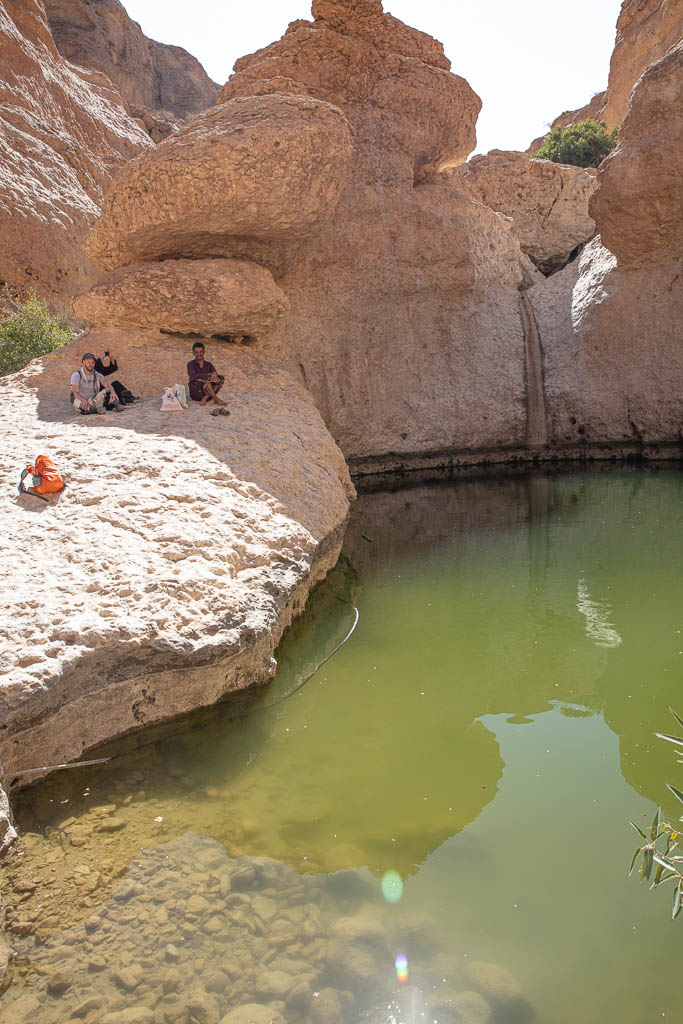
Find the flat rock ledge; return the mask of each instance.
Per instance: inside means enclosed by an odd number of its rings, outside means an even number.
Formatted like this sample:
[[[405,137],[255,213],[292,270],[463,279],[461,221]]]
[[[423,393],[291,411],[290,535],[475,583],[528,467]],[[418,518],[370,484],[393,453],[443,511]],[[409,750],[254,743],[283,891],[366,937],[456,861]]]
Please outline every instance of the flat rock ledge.
[[[0,612],[0,763],[5,774],[75,760],[96,744],[223,699],[227,694],[266,681],[276,669],[273,653],[285,627],[304,607],[310,589],[336,563],[354,493],[344,460],[306,390],[285,372],[266,366],[251,349],[212,341],[208,355],[226,377],[224,393],[231,415],[214,417],[197,403],[181,413],[160,412],[162,388],[184,380],[191,342],[149,331],[131,331],[117,350],[121,380],[144,400],[120,413],[83,417],[75,415],[67,399],[69,378],[84,350],[104,351],[111,339],[102,329],[0,381],[0,429],[2,436],[0,507],[3,541],[0,551],[0,578],[7,598]],[[66,489],[46,502],[16,492],[20,470],[42,452],[52,457],[66,480]],[[35,779],[6,777],[9,789]]]

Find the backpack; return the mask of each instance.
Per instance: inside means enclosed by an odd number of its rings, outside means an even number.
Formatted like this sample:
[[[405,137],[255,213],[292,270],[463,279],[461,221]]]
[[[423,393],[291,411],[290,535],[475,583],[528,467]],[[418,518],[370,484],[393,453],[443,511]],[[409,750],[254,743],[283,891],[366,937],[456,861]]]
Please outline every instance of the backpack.
[[[29,465],[22,471],[18,489],[20,493],[27,493],[42,497],[46,494],[58,492],[64,488],[64,482],[53,462],[46,455],[40,455],[36,458],[35,466]]]

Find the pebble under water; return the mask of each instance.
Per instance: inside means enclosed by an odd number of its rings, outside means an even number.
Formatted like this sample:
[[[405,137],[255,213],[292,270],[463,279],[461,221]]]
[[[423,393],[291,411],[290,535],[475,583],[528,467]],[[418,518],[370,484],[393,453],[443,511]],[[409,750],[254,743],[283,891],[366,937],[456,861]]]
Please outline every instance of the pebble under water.
[[[95,1024],[341,1024],[355,1021],[454,1024],[630,1024],[679,1019],[683,917],[671,922],[669,889],[652,893],[627,872],[637,839],[626,819],[648,824],[658,804],[671,822],[682,812],[664,783],[682,784],[673,749],[652,733],[676,731],[668,706],[683,712],[683,471],[625,469],[484,477],[361,495],[354,509],[342,560],[279,646],[277,678],[267,689],[101,752],[116,755],[108,764],[64,772],[21,794],[15,803],[23,850],[4,869],[5,932],[14,954],[0,1006],[2,1024],[55,1024],[71,1020]],[[348,642],[302,686],[302,682],[352,629],[356,608],[360,619]]]

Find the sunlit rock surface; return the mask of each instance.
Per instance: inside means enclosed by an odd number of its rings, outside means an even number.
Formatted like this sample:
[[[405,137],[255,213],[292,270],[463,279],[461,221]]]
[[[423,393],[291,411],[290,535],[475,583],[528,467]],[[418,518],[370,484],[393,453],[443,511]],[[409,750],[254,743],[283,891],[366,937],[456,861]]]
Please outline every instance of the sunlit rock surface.
[[[632,93],[630,106],[619,135],[618,146],[602,163],[599,171],[597,188],[591,199],[591,212],[599,226],[603,242],[614,254],[620,267],[651,267],[655,274],[660,267],[667,273],[682,257],[681,235],[683,228],[683,41],[647,70]],[[680,281],[673,291],[680,297]]]
[[[106,269],[159,258],[234,254],[232,237],[270,241],[298,239],[315,230],[329,218],[345,182],[351,149],[351,134],[345,117],[337,107],[304,96],[241,97],[199,115],[142,159],[131,163],[119,174],[106,199],[101,216],[88,239],[86,250],[94,261]]]
[[[552,273],[566,264],[573,250],[595,234],[595,225],[588,211],[588,202],[595,185],[595,171],[545,160],[531,159],[524,153],[494,150],[487,154],[476,156],[455,172],[474,199],[512,219],[512,228],[523,250],[544,274]]]
[[[181,47],[163,44],[146,38],[138,24],[129,17],[123,4],[116,0],[44,0],[50,27],[60,53],[70,62],[106,74],[118,89],[124,99],[135,112],[145,109],[167,111],[181,118],[196,113],[214,104],[219,88],[208,76],[197,60]]]
[[[683,46],[679,46],[647,70],[632,94],[630,109],[621,130],[618,147],[601,165],[590,209],[603,235],[588,246],[577,262],[529,292],[544,343],[545,384],[554,441],[632,441],[637,443],[680,442],[683,419],[683,347],[681,343],[680,316],[682,302],[680,229],[683,222],[682,192],[683,176]]]
[[[65,299],[89,286],[96,276],[96,269],[84,256],[80,244],[97,216],[104,192],[119,166],[154,145],[140,124],[130,116],[120,95],[104,75],[71,65],[60,55],[52,37],[42,4],[37,0],[1,0],[0,5],[0,62],[3,68],[0,86],[0,142],[3,156],[0,167],[0,279],[23,292],[32,287],[43,295]]]
[[[444,172],[461,162],[475,145],[474,125],[481,102],[463,79],[451,73],[440,43],[383,13],[381,3],[319,3],[313,3],[313,22],[295,21],[281,40],[238,62],[219,99],[229,105],[252,95],[299,94],[340,106],[354,131],[354,146],[349,176],[333,216],[317,235],[303,241],[295,257],[275,276],[291,304],[279,327],[262,345],[267,354],[300,375],[310,389],[334,437],[351,460],[455,448],[472,449],[524,443],[526,426],[524,348],[517,289],[523,279],[519,246],[504,219],[474,201]]]
[[[232,415],[214,418],[196,402],[183,412],[161,414],[160,391],[185,377],[192,341],[130,330],[126,340],[104,329],[0,382],[0,429],[6,439],[2,467],[5,532],[14,539],[1,550],[0,576],[7,599],[1,615],[0,696],[3,707],[0,754],[4,772],[59,763],[112,736],[217,701],[228,692],[266,680],[274,669],[272,654],[284,627],[303,607],[310,588],[336,562],[353,490],[345,464],[305,389],[285,372],[266,366],[251,350],[215,341],[207,353],[227,379],[224,395]],[[79,366],[83,347],[113,351],[116,339],[121,379],[137,394],[151,397],[119,414],[85,417],[75,415],[67,399],[70,373]],[[42,451],[49,453],[65,477],[66,489],[47,503],[15,493],[20,468]],[[16,551],[42,552],[40,572],[22,572]]]

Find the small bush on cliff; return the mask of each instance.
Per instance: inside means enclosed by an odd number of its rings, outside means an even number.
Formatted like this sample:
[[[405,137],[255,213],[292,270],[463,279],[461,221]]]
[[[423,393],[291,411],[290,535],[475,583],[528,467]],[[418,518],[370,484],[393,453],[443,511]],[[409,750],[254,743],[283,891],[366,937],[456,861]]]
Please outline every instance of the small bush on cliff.
[[[72,340],[72,333],[68,315],[52,313],[46,303],[31,292],[26,300],[22,301],[13,297],[9,288],[5,286],[0,294],[0,375],[6,375],[22,368],[33,359],[48,353]]]
[[[544,143],[533,155],[537,158],[548,159],[554,162],[584,167],[596,167],[616,145],[618,131],[617,126],[608,132],[606,122],[588,119],[566,128],[558,126],[551,130]]]

